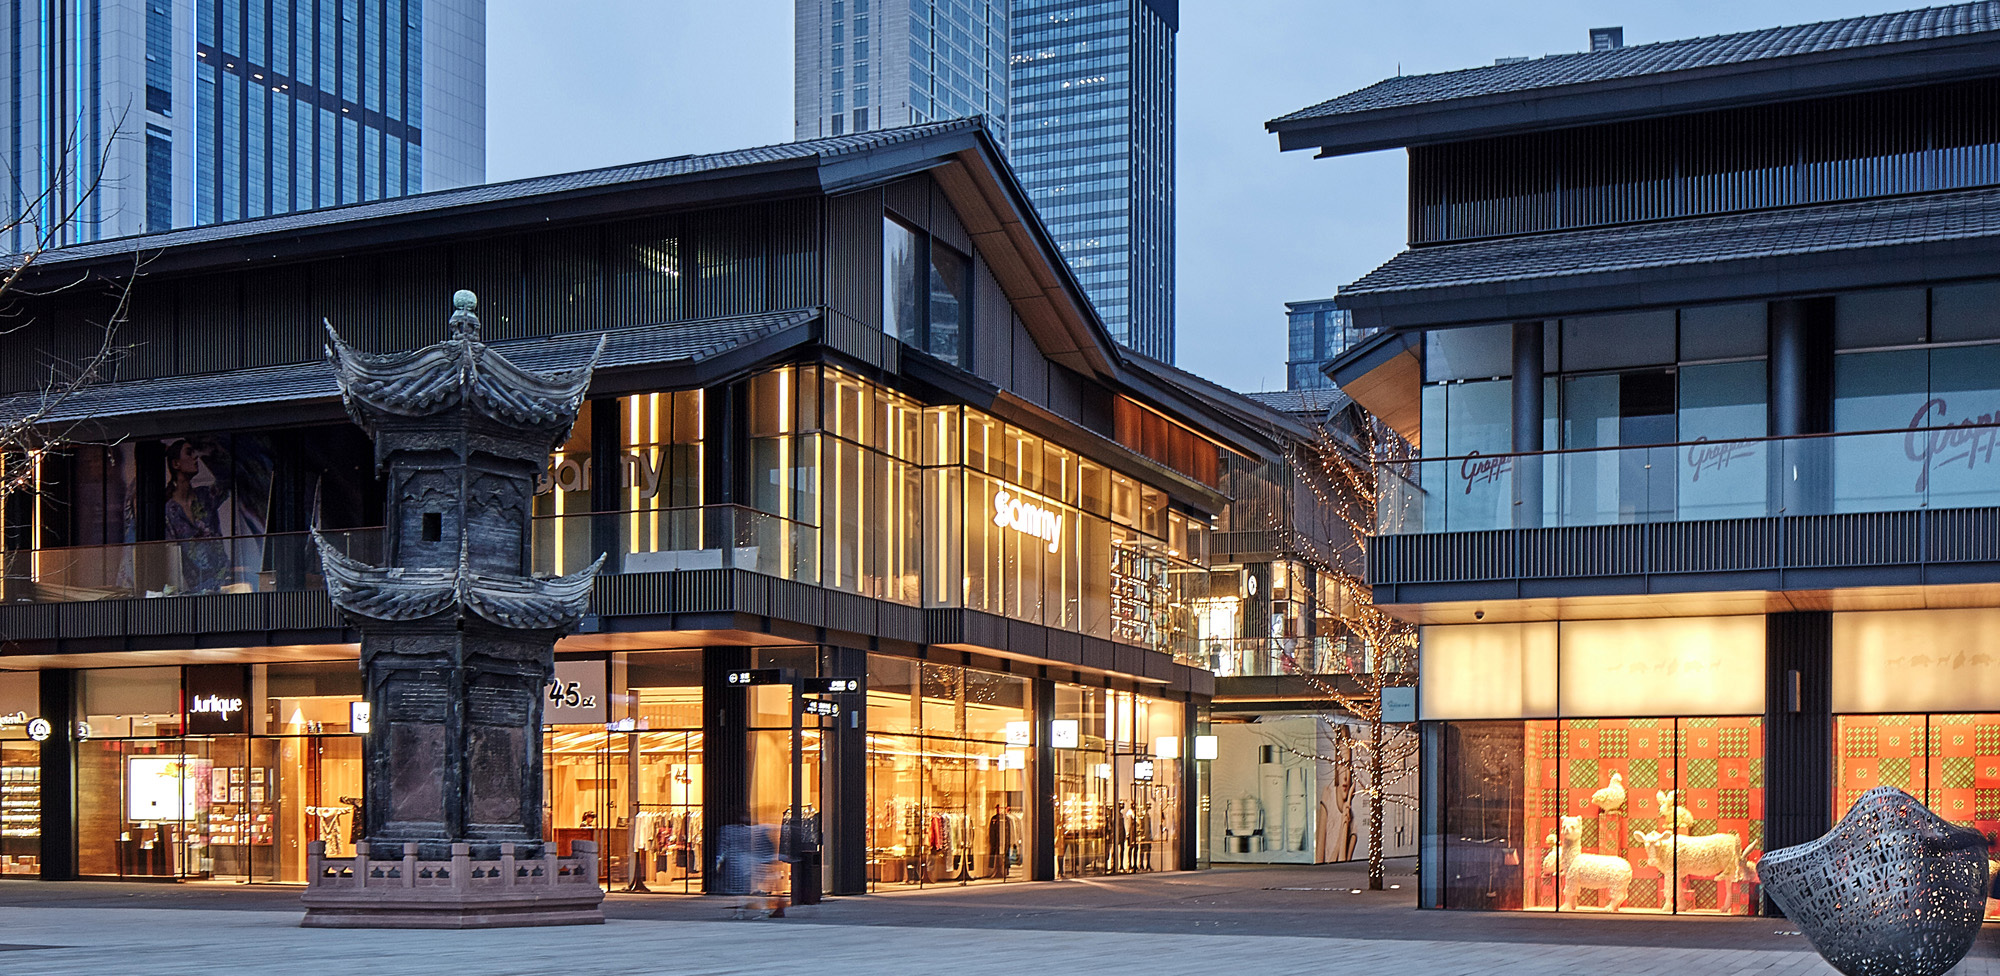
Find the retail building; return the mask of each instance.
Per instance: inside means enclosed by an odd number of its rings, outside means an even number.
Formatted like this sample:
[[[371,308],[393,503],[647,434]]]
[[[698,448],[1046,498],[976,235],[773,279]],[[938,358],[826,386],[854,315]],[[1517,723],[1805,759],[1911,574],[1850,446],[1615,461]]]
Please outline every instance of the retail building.
[[[1337,154],[1408,148],[1410,247],[1338,294],[1357,327],[1382,329],[1327,367],[1339,387],[1421,446],[1418,456],[1380,471],[1385,503],[1368,570],[1377,602],[1422,625],[1419,705],[1424,746],[1421,902],[1427,907],[1737,913],[1758,910],[1755,864],[1763,852],[1816,838],[1868,787],[1900,786],[1952,821],[2000,832],[2000,486],[1993,473],[2000,335],[2000,4],[1984,2],[1724,36],[1591,51],[1383,82],[1270,122],[1283,147]]]
[[[350,844],[368,738],[354,634],[329,605],[305,530],[315,526],[357,558],[379,559],[383,486],[321,358],[323,318],[354,346],[389,352],[441,338],[454,289],[476,292],[484,339],[524,366],[573,362],[607,342],[574,436],[551,460],[536,503],[534,570],[567,573],[607,554],[583,632],[559,643],[544,748],[551,839],[599,841],[610,884],[701,891],[716,823],[778,823],[797,812],[821,827],[827,891],[1191,868],[1199,850],[1194,740],[1215,682],[1201,653],[1193,601],[1206,593],[1223,464],[1278,456],[1272,437],[1115,347],[980,122],[958,121],[627,166],[81,246],[47,256],[45,275],[112,274],[138,249],[152,256],[136,291],[118,378],[70,398],[53,419],[93,438],[42,458],[37,493],[7,500],[0,692],[6,871],[22,875],[299,881],[307,841]],[[731,683],[731,672],[768,667],[863,684],[804,722],[805,810],[790,809],[793,704],[788,687]],[[23,346],[60,351],[106,299],[86,289],[31,303]],[[0,365],[6,390],[32,391],[41,377],[26,355]]]

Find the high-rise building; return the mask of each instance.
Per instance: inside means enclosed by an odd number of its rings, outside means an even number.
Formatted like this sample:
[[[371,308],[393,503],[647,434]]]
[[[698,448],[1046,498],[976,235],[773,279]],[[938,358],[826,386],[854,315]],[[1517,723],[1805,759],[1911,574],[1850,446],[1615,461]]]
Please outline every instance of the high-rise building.
[[[797,0],[795,43],[795,132],[798,139],[811,139],[950,118],[984,116],[1004,147],[1008,114],[1008,1],[1002,0]]]
[[[0,19],[0,198],[8,217],[28,211],[45,234],[74,209],[75,220],[56,230],[53,243],[86,241],[363,201],[484,181],[484,0],[45,0],[6,5]],[[18,233],[0,240],[0,247],[19,249],[25,240]]]
[[[1171,364],[1174,356],[1174,224],[1175,42],[1179,0],[1013,0],[1010,158],[1038,209],[1116,341]]]
[[[1334,298],[1286,303],[1288,334],[1287,390],[1334,389],[1335,383],[1321,371],[1325,365],[1365,336],[1353,330],[1351,313],[1338,307]]]

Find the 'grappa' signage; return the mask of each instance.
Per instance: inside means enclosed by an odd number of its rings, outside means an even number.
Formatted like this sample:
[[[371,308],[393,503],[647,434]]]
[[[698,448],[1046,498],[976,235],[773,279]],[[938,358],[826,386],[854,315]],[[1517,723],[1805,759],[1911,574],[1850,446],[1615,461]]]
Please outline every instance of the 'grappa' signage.
[[[1058,550],[1064,516],[1037,503],[1016,495],[1004,488],[996,491],[993,497],[994,514],[993,521],[996,526],[1010,528],[1046,542],[1048,552],[1053,553]]]
[[[2000,427],[1992,426],[2000,417],[1993,413],[1966,416],[1956,421],[1947,420],[1949,409],[1946,399],[1936,397],[1926,402],[1911,419],[1905,441],[1905,456],[1921,465],[1914,490],[1919,494],[1929,490],[1931,473],[1935,467],[1958,464],[1970,469],[1993,460],[1996,447],[2000,447]]]

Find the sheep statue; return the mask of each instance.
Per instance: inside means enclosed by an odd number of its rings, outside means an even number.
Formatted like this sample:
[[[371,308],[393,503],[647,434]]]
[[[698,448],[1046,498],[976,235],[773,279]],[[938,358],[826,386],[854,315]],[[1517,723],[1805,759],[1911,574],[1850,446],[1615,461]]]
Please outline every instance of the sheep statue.
[[[1688,878],[1711,878],[1716,882],[1718,911],[1729,912],[1736,884],[1751,876],[1746,864],[1748,849],[1739,847],[1741,839],[1734,833],[1720,833],[1702,836],[1691,836],[1664,831],[1644,832],[1634,830],[1631,837],[1641,845],[1650,861],[1665,874],[1674,878],[1676,894],[1686,891]]]
[[[1765,890],[1832,967],[1847,976],[1940,976],[1963,960],[1981,929],[1988,879],[1988,840],[1977,831],[1941,819],[1909,795],[1886,785],[1864,793],[1832,831],[1808,843],[1767,852],[1756,865]]]
[[[1573,911],[1580,888],[1600,889],[1604,894],[1603,910],[1616,912],[1624,905],[1633,873],[1632,865],[1625,859],[1617,856],[1581,852],[1583,825],[1581,816],[1565,816],[1560,819],[1558,858],[1562,889],[1561,909]]]

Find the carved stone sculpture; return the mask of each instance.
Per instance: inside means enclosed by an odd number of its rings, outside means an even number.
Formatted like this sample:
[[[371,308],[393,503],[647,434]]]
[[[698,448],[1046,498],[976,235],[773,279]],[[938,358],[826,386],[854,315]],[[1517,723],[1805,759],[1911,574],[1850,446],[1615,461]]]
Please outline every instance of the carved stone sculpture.
[[[372,718],[364,762],[366,876],[353,886],[324,883],[347,869],[325,860],[307,893],[308,925],[395,924],[537,924],[602,921],[594,872],[585,887],[572,877],[591,856],[565,861],[542,851],[542,693],[553,670],[553,641],[574,628],[584,613],[598,563],[566,577],[547,579],[531,575],[531,504],[536,478],[575,420],[597,357],[571,371],[543,373],[517,367],[481,341],[472,292],[454,294],[450,338],[414,352],[375,355],[352,349],[328,326],[329,352],[350,417],[375,440],[377,466],[386,479],[387,566],[366,566],[321,543],[323,572],[334,604],[362,635],[361,661]],[[470,874],[429,888],[407,882],[412,895],[390,912],[380,905],[398,887],[381,883],[406,863],[411,873],[430,880]]]
[[[1978,831],[1946,823],[1909,795],[1889,786],[1867,791],[1833,830],[1815,841],[1765,854],[1757,865],[1764,889],[1834,968],[1848,976],[1939,976],[1954,967],[1969,951],[1982,923],[1987,881],[1987,841]]]

